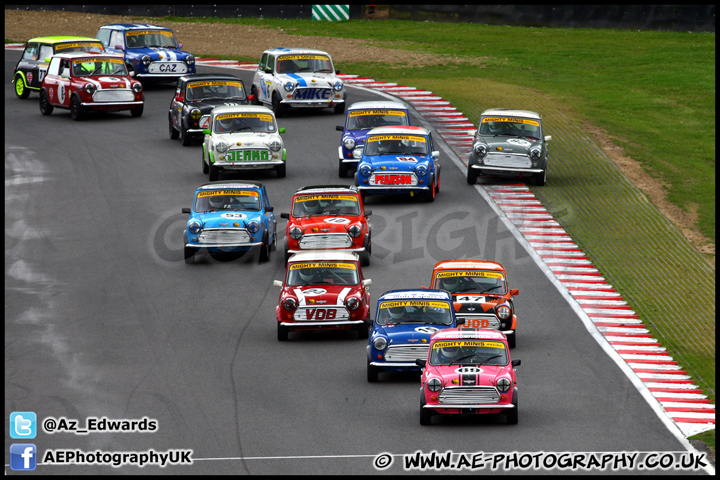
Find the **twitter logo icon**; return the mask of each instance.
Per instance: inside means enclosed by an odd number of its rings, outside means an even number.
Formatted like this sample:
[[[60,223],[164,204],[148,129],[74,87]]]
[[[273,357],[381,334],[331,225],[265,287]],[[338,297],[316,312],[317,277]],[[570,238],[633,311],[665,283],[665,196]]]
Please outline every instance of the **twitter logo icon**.
[[[32,439],[36,437],[37,431],[37,418],[35,412],[12,412],[10,415],[10,437],[16,439]]]

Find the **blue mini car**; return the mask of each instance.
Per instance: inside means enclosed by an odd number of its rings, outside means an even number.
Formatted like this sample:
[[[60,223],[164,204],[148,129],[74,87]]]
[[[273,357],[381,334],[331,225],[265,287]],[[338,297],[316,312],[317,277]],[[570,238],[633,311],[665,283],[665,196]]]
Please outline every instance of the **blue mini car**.
[[[183,45],[178,43],[171,29],[164,27],[146,24],[115,24],[101,26],[96,36],[108,52],[124,55],[127,68],[131,75],[140,80],[153,80],[163,82],[173,81],[181,76],[195,74],[195,59],[193,55],[181,50]]]
[[[368,132],[364,149],[355,174],[355,183],[364,198],[370,194],[421,194],[426,202],[433,202],[440,186],[440,176],[439,151],[436,151],[431,133],[425,128],[413,126],[386,126],[373,129]]]
[[[340,145],[338,149],[339,163],[339,176],[344,179],[352,168],[356,168],[362,153],[368,131],[375,127],[386,126],[405,126],[411,124],[407,106],[400,102],[388,102],[365,101],[352,104],[347,110],[345,124],[336,126],[336,130],[343,132]]]
[[[190,215],[183,236],[185,263],[193,263],[195,254],[203,249],[210,253],[233,252],[245,252],[254,247],[260,247],[259,261],[264,262],[269,260],[271,250],[275,250],[277,241],[276,222],[272,207],[269,203],[266,187],[257,182],[239,181],[235,182],[214,182],[201,185],[196,190],[192,208],[182,208],[182,212]]]
[[[377,382],[379,373],[385,371],[421,371],[415,361],[419,359],[426,360],[431,336],[438,330],[458,327],[451,295],[448,291],[436,289],[405,289],[388,291],[379,298],[375,318],[367,347],[367,382]]]

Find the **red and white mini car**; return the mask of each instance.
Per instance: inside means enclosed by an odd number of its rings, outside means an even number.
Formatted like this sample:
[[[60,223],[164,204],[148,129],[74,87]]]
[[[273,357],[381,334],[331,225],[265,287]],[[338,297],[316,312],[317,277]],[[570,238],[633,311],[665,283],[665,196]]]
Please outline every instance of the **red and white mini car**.
[[[342,330],[353,329],[357,331],[360,339],[368,339],[369,327],[372,323],[369,304],[370,300],[369,287],[371,279],[364,279],[357,254],[348,252],[320,251],[310,251],[295,254],[290,258],[286,266],[286,274],[284,282],[276,280],[272,284],[282,288],[276,310],[278,341],[286,341],[290,330]]]
[[[512,297],[518,295],[519,289],[509,289],[506,271],[500,263],[482,260],[445,260],[439,262],[434,266],[432,275],[431,288],[448,290],[452,295],[454,303],[460,303],[460,309],[455,311],[459,324],[463,318],[465,327],[476,328],[489,328],[501,331],[507,336],[508,345],[512,348],[516,347],[517,333],[517,322]]]
[[[518,424],[518,391],[514,367],[521,365],[520,360],[511,360],[510,354],[505,335],[500,332],[488,329],[455,328],[440,330],[431,337],[427,360],[416,360],[417,364],[424,368],[421,378],[420,405],[420,425],[430,425],[433,414],[505,414],[507,424]]]
[[[132,117],[139,117],[143,114],[144,101],[142,84],[130,76],[124,62],[123,57],[111,54],[95,54],[87,52],[76,52],[54,55],[51,59],[45,76],[42,81],[40,93],[40,110],[43,115],[51,115],[55,107],[69,109],[73,120],[81,120],[88,110],[107,111],[130,110]]]
[[[281,213],[281,218],[288,219],[285,238],[285,256],[286,262],[292,254],[308,250],[326,250],[354,252],[358,253],[362,266],[370,265],[371,241],[371,226],[366,219],[373,212],[365,210],[361,196],[355,186],[333,185],[318,185],[300,188],[293,196],[291,213]]]

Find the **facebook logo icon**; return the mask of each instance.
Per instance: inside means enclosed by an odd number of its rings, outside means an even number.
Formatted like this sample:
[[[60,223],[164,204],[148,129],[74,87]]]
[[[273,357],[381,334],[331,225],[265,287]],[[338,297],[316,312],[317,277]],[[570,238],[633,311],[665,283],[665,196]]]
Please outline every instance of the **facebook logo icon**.
[[[10,437],[16,439],[32,439],[36,437],[37,429],[37,420],[35,412],[12,412],[10,415]]]
[[[36,457],[37,447],[33,444],[12,444],[10,447],[10,466],[12,470],[35,470],[37,462]]]

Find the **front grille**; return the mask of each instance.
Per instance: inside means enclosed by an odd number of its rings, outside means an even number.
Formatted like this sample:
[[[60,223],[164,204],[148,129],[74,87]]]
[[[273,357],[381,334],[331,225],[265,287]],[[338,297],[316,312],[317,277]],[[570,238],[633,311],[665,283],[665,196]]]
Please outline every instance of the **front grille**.
[[[460,386],[458,387],[447,387],[442,390],[438,398],[439,403],[454,404],[489,404],[498,403],[500,399],[500,395],[495,387],[485,386],[466,387]]]
[[[200,244],[214,244],[235,245],[249,243],[250,241],[250,237],[246,229],[218,229],[216,230],[206,230],[201,233],[198,240]]]
[[[348,234],[306,234],[299,240],[299,249],[318,249],[341,248],[349,248],[352,244],[352,240]]]
[[[489,153],[485,158],[484,163],[489,166],[507,167],[528,168],[532,166],[530,158],[526,155],[512,154]]]
[[[413,362],[417,359],[427,359],[428,353],[428,345],[404,345],[390,346],[385,356],[386,361],[393,362]]]
[[[93,95],[93,101],[97,103],[110,102],[130,102],[136,100],[133,92],[126,89],[120,90],[100,90],[96,91]]]
[[[497,330],[501,329],[500,328],[500,322],[498,318],[494,315],[474,315],[463,313],[459,313],[455,316],[457,316],[458,320],[462,318],[466,321],[465,325],[475,324],[481,321],[482,328],[489,328]],[[486,321],[487,323],[482,322]]]

